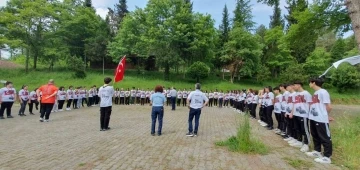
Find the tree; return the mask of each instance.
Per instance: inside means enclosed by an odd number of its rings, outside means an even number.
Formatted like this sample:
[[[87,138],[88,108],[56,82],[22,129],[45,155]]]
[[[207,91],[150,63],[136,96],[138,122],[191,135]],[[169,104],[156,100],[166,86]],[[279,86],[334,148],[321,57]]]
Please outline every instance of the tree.
[[[339,92],[343,92],[347,90],[347,89],[351,89],[355,88],[360,87],[360,75],[359,71],[356,70],[356,67],[352,66],[349,64],[341,64],[332,76],[332,82]]]
[[[342,38],[338,38],[340,39],[337,39],[331,50],[331,63],[335,62],[339,60],[343,59],[343,58],[345,55],[346,50],[345,52],[346,45],[343,39]]]
[[[274,28],[278,26],[280,26],[282,29],[284,25],[284,21],[281,16],[281,10],[279,6],[280,4],[279,0],[275,0],[274,2],[274,6],[272,7],[274,7],[273,14],[270,18],[271,19],[269,28]]]
[[[255,24],[252,20],[252,9],[250,4],[250,0],[236,0],[236,6],[234,11],[233,26],[234,27],[239,26],[244,27],[247,31],[252,30]]]
[[[306,72],[306,74],[310,76],[311,77],[320,76],[331,64],[330,62],[331,58],[330,53],[326,52],[326,49],[321,47],[318,47],[311,53],[309,57],[306,58],[306,62],[304,63],[304,67],[303,67]]]
[[[194,63],[188,68],[187,73],[191,78],[195,79],[197,83],[199,83],[201,78],[202,79],[207,78],[210,72],[210,69],[205,63],[198,61]]]
[[[126,15],[129,13],[127,5],[127,0],[119,0],[119,3],[115,5],[115,10],[117,14],[118,19],[117,20],[118,27],[120,25]]]
[[[308,7],[308,3],[307,0],[286,0],[286,2],[288,6],[286,8],[288,11],[288,15],[285,15],[285,19],[287,20],[287,28],[290,28],[291,25],[294,24],[298,23],[298,19],[296,18],[295,18],[294,14],[296,15],[297,12],[301,12],[305,11]]]
[[[92,0],[85,0],[84,3],[84,7],[92,8]]]
[[[229,14],[227,6],[225,5],[223,10],[222,17],[222,21],[220,27],[219,25],[220,37],[221,35],[220,39],[221,43],[220,43],[222,47],[226,42],[227,42],[229,38],[230,26]]]
[[[351,19],[352,26],[354,31],[358,46],[358,47],[360,51],[360,1],[356,0],[346,0],[345,2],[346,8],[347,6],[349,16]]]
[[[259,64],[260,60],[260,55],[262,54],[261,47],[259,43],[259,37],[253,35],[247,31],[242,27],[236,27],[230,31],[229,38],[229,42],[225,43],[225,47],[221,59],[223,62],[230,63],[227,67],[230,71],[231,75],[230,80],[233,84],[235,77],[239,76],[239,71],[242,70],[244,74],[250,75],[254,74],[256,69]]]

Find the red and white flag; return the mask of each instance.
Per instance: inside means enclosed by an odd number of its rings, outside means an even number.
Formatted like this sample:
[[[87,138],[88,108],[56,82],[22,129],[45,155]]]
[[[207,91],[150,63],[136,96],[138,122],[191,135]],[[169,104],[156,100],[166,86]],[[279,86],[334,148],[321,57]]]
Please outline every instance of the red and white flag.
[[[123,80],[124,75],[125,71],[126,56],[124,56],[120,61],[115,71],[115,82],[119,82],[119,81]]]

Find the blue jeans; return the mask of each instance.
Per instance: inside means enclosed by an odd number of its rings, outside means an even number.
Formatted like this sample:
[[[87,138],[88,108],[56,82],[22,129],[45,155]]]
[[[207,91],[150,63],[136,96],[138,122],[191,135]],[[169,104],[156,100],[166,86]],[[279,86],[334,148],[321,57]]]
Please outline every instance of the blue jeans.
[[[190,108],[188,121],[189,125],[189,129],[188,129],[191,134],[193,132],[196,133],[198,132],[199,122],[200,117],[201,113],[201,109],[196,109]],[[193,131],[193,127],[192,122],[194,118],[195,116],[195,128]]]
[[[163,121],[164,111],[163,106],[153,106],[152,109],[151,117],[152,119],[151,134],[155,134],[155,128],[156,120],[157,118],[159,123],[158,128],[158,134],[161,134],[162,127]]]
[[[171,97],[172,110],[175,110],[176,102],[176,97]]]

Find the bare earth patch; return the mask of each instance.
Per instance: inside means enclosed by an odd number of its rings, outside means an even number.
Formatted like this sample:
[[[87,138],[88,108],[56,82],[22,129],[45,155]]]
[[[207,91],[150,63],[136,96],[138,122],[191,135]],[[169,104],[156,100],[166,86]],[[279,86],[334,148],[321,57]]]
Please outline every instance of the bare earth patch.
[[[22,68],[22,66],[13,62],[10,61],[0,60],[0,68]]]

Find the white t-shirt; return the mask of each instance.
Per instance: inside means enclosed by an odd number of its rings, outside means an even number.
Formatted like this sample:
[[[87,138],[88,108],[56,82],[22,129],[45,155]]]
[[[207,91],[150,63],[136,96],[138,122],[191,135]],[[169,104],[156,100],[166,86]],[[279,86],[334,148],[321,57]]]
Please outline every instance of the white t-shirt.
[[[95,96],[94,95],[94,90],[92,89],[91,88],[88,92],[88,96],[91,97]]]
[[[130,95],[130,91],[125,91],[125,97],[129,97]]]
[[[142,98],[145,98],[146,96],[146,95],[145,91],[141,91],[140,95],[141,93],[140,97]]]
[[[30,100],[37,100],[37,95],[35,91],[31,91],[33,92],[30,92]]]
[[[68,89],[67,91],[67,95],[68,99],[73,99],[73,94],[74,96],[73,92],[74,94],[73,90]]]
[[[280,114],[282,110],[281,111],[281,107],[282,99],[283,99],[282,94],[280,94],[276,96],[275,99],[274,109],[274,113],[276,113]]]
[[[125,97],[125,92],[124,91],[120,91],[119,94],[120,97]]]
[[[209,93],[209,97],[210,99],[214,98],[214,93]]]
[[[219,94],[218,92],[218,98],[221,99],[223,98],[224,94],[220,92]]]
[[[28,90],[21,89],[19,92],[19,96],[22,100],[26,101],[29,100],[29,94]]]
[[[265,107],[270,106],[274,105],[273,104],[272,100],[274,99],[274,94],[271,92],[264,94],[264,99],[262,100],[266,100],[264,102]]]
[[[187,92],[185,91],[182,93],[183,97],[183,98],[187,98],[188,96]]]
[[[286,112],[287,102],[290,92],[286,91],[282,94],[281,110],[281,112],[285,112],[284,113]]]
[[[218,99],[219,92],[218,94],[218,92],[214,92],[214,98],[217,99]]]
[[[202,107],[204,103],[204,100],[206,103],[209,99],[205,96],[206,95],[199,90],[197,90],[192,92],[191,92],[188,97],[188,98],[186,99],[191,100],[190,105],[191,108],[196,109],[202,108]]]
[[[15,98],[16,92],[15,88],[9,88],[9,89],[6,87],[4,87],[0,89],[0,93],[2,101],[3,102],[14,102]]]
[[[289,92],[287,103],[286,108],[286,113],[289,114],[291,113],[294,105],[296,92],[291,93]]]
[[[182,98],[182,92],[180,90],[177,94],[177,98],[180,99]]]
[[[132,90],[130,91],[131,93],[131,97],[136,97],[136,90]]]
[[[330,104],[331,102],[329,93],[324,89],[320,89],[316,91],[312,97],[312,102],[310,106],[310,108],[309,119],[313,120],[317,122],[325,123],[329,123],[328,114],[328,113],[326,109],[326,104]]]
[[[100,98],[100,107],[107,107],[112,106],[112,97],[114,94],[114,88],[111,86],[101,86],[99,89],[98,95]]]
[[[304,90],[305,91],[299,92],[297,92],[295,97],[294,108],[294,115],[300,117],[309,117],[309,105],[312,101],[312,97],[310,93],[309,92]]]
[[[257,104],[259,99],[258,95],[254,95],[253,99],[252,97],[252,102],[253,104]]]
[[[59,100],[65,100],[66,98],[66,92],[65,91],[61,91],[59,90],[57,94],[58,97],[56,98]]]
[[[74,90],[73,93],[73,99],[78,99],[79,95],[79,94],[78,90]]]

